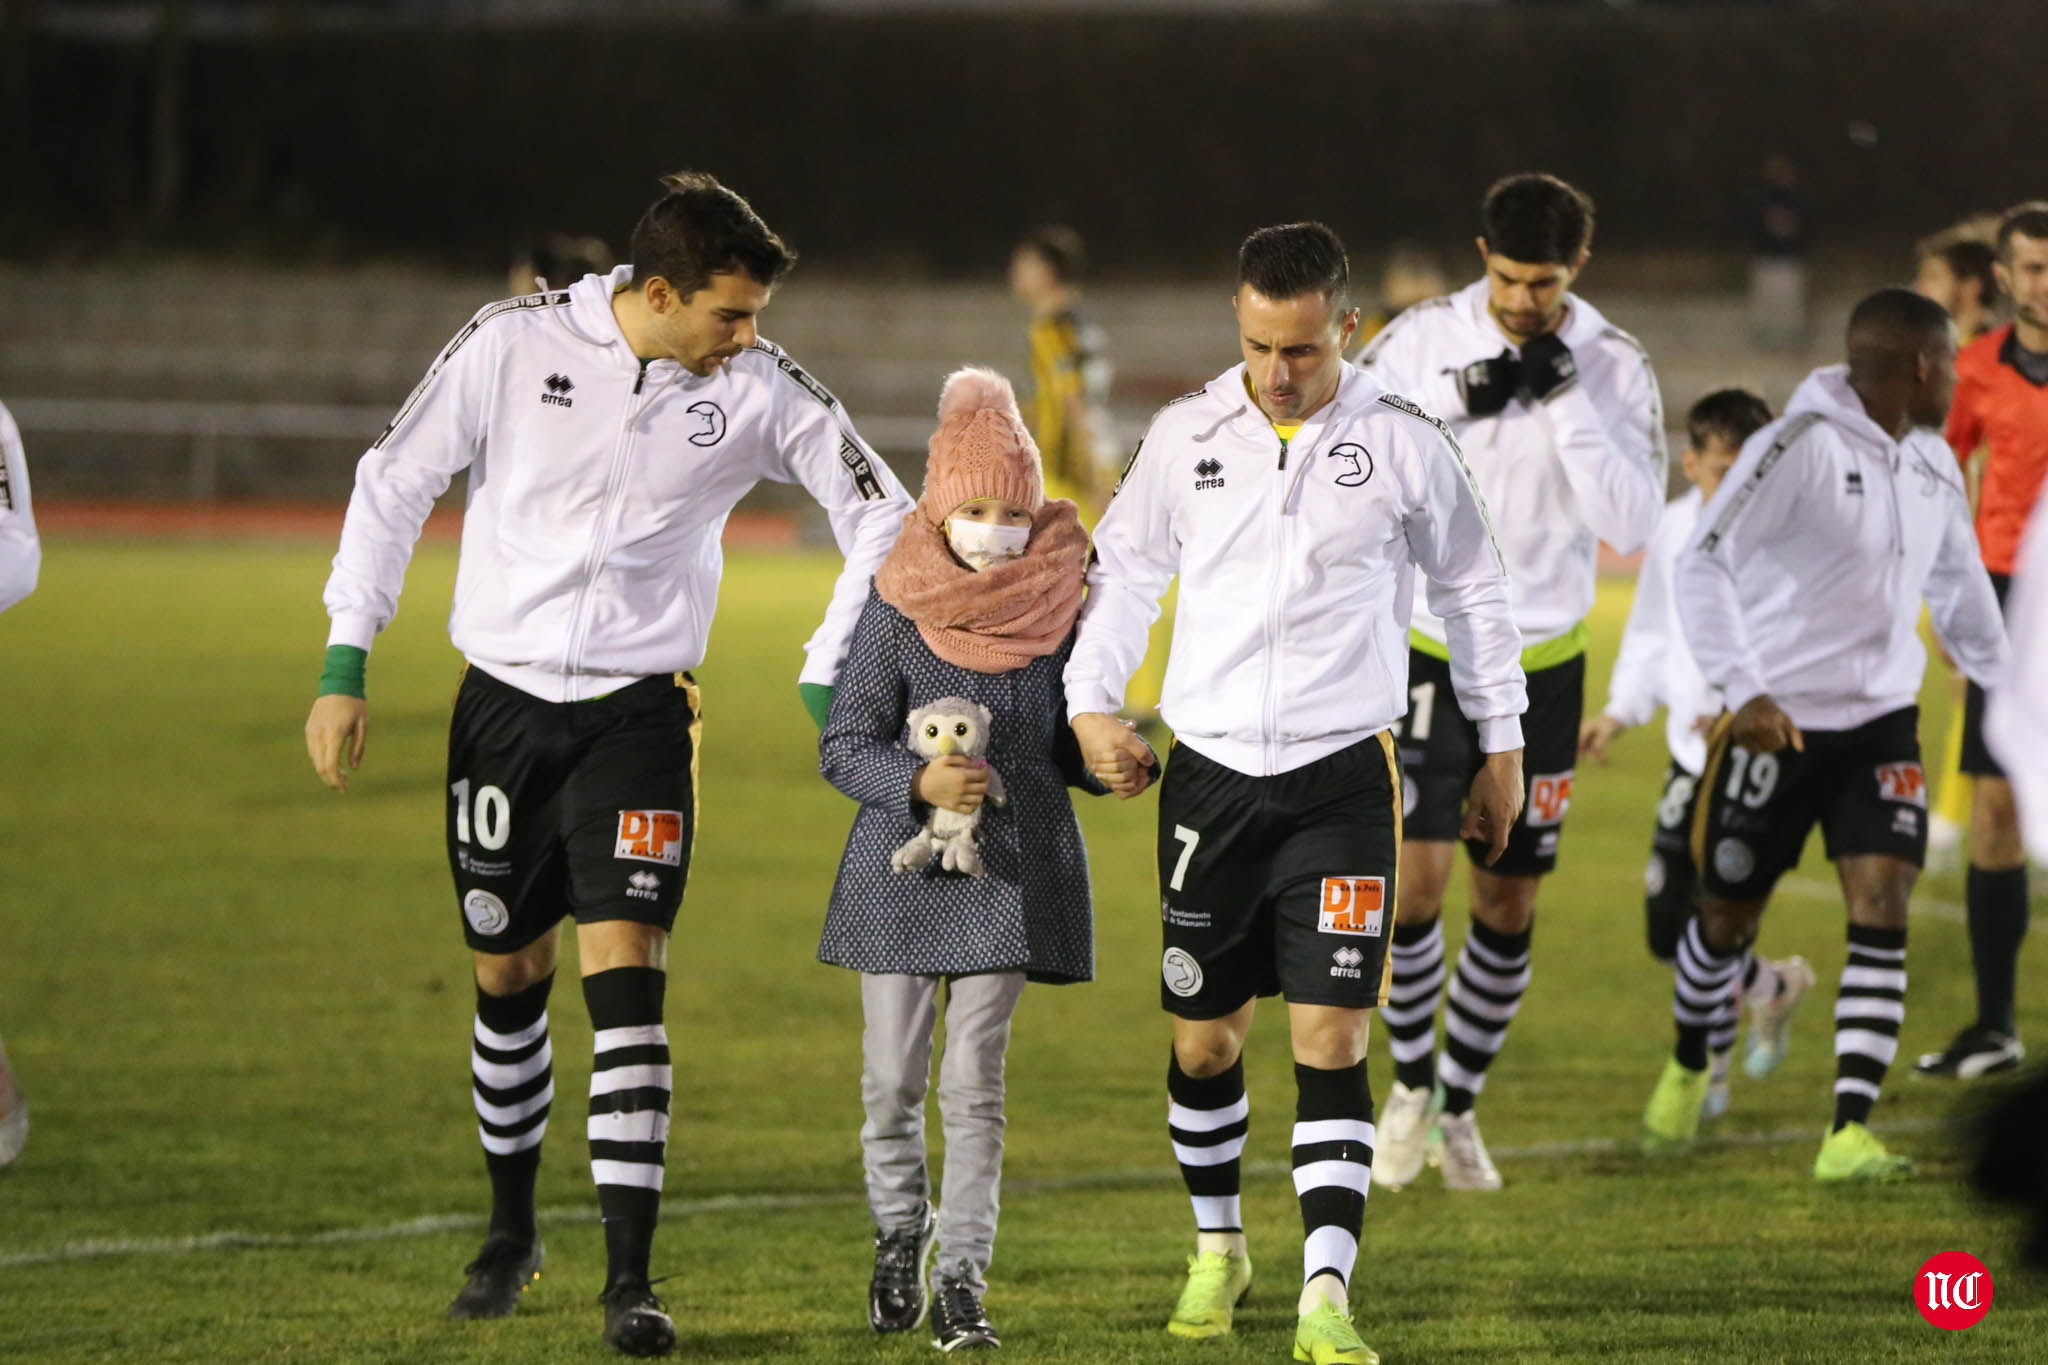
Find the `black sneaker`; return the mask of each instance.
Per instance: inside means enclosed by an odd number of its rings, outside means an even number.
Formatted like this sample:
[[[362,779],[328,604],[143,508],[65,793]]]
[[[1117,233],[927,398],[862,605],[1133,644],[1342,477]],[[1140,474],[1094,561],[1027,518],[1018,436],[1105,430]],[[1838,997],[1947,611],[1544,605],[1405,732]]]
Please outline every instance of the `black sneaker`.
[[[1982,1075],[2010,1070],[2017,1067],[2024,1055],[2023,1045],[2012,1035],[1977,1024],[1973,1024],[1960,1031],[1945,1052],[1923,1054],[1914,1065],[1915,1075],[1968,1080]]]
[[[599,1297],[605,1311],[604,1342],[614,1350],[629,1356],[648,1357],[668,1354],[676,1345],[676,1327],[646,1280],[622,1280],[608,1287]]]
[[[887,1235],[878,1230],[874,1237],[875,1259],[868,1297],[868,1313],[871,1326],[879,1333],[913,1330],[923,1321],[929,1306],[929,1296],[925,1288],[925,1275],[936,1225],[936,1214],[927,1201],[918,1226]]]
[[[947,1354],[959,1349],[994,1349],[1000,1347],[1000,1340],[973,1288],[966,1281],[942,1277],[937,1283],[932,1306],[933,1345]]]
[[[476,1258],[464,1268],[468,1279],[448,1309],[450,1319],[489,1319],[511,1315],[525,1289],[539,1278],[544,1261],[544,1247],[537,1238],[530,1243],[495,1236],[486,1241]]]

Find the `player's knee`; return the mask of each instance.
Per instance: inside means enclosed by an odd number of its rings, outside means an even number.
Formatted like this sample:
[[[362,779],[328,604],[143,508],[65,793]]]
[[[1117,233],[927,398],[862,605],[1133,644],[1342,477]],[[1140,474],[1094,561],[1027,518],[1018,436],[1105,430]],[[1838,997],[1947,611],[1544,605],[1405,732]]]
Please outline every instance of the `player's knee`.
[[[2021,866],[2026,860],[2016,806],[2009,781],[1995,777],[1978,776],[1973,784],[1970,830],[1971,862],[1980,867],[1995,870]]]
[[[1541,877],[1505,877],[1492,875],[1475,868],[1472,877],[1473,916],[1490,928],[1502,933],[1517,934],[1529,931],[1533,924]]]
[[[1195,1079],[1206,1079],[1219,1075],[1230,1068],[1237,1060],[1241,1050],[1241,1041],[1227,1028],[1216,1027],[1196,1029],[1177,1028],[1173,1044],[1174,1054],[1182,1072]]]
[[[1757,936],[1762,907],[1759,903],[1727,901],[1705,896],[1699,910],[1702,935],[1708,947],[1718,954],[1734,953],[1752,944]]]
[[[473,953],[475,978],[479,987],[485,994],[496,997],[506,997],[520,993],[553,973],[556,966],[556,942],[551,934],[512,954]]]

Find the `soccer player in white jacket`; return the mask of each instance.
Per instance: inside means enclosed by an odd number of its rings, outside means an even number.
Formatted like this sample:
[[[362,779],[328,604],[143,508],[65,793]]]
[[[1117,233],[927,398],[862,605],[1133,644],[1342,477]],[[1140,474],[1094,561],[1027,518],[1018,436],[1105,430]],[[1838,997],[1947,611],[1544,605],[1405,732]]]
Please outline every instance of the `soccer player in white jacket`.
[[[534,1179],[554,1088],[546,1009],[563,915],[575,916],[583,992],[596,1035],[587,1136],[606,1234],[605,1341],[628,1355],[662,1354],[674,1346],[674,1325],[649,1287],[649,1255],[660,1200],[672,1078],[663,1014],[668,939],[682,898],[696,826],[697,686],[686,671],[702,661],[721,574],[720,533],[733,506],[761,479],[800,483],[826,510],[846,562],[799,679],[820,715],[873,575],[912,504],[824,388],[757,332],[755,320],[795,257],[739,196],[705,174],[674,175],[632,233],[632,266],[484,308],[450,343],[362,462],[325,598],[332,620],[326,672],[306,730],[318,774],[339,791],[365,751],[365,652],[393,614],[410,552],[435,499],[461,470],[470,476],[450,634],[468,661],[451,725],[446,816],[449,859],[478,983],[472,1087],[494,1200],[490,1233],[449,1313],[456,1317],[504,1316],[539,1272],[544,1254],[534,1221]]]
[[[0,612],[22,600],[36,588],[42,552],[31,506],[26,459],[17,426],[4,404],[0,404]],[[0,1047],[0,1168],[16,1159],[27,1139],[29,1123],[28,1109],[14,1078],[4,1047]]]
[[[1343,245],[1323,224],[1301,223],[1256,231],[1241,246],[1235,307],[1244,361],[1157,414],[1095,534],[1097,562],[1065,680],[1072,724],[1092,767],[1115,787],[1151,755],[1116,715],[1171,580],[1181,581],[1161,711],[1177,737],[1162,785],[1157,846],[1163,939],[1161,1004],[1173,1016],[1168,1125],[1197,1220],[1197,1256],[1167,1330],[1188,1340],[1223,1336],[1250,1281],[1238,1183],[1249,1118],[1241,1055],[1258,998],[1284,992],[1295,1063],[1294,1179],[1307,1234],[1294,1359],[1322,1364],[1377,1361],[1352,1324],[1347,1300],[1370,1177],[1375,1126],[1365,1060],[1371,1008],[1382,1002],[1401,819],[1401,781],[1392,733],[1407,702],[1407,622],[1418,581],[1451,640],[1451,679],[1467,712],[1478,717],[1486,759],[1473,779],[1463,832],[1501,853],[1520,806],[1524,691],[1505,573],[1484,506],[1443,424],[1341,360],[1356,324]]]
[[[1481,206],[1483,278],[1455,294],[1411,307],[1374,339],[1359,362],[1380,382],[1449,420],[1494,519],[1508,570],[1529,695],[1526,805],[1503,857],[1487,866],[1469,843],[1471,921],[1446,998],[1443,1055],[1436,1055],[1436,1002],[1446,980],[1441,913],[1455,858],[1463,791],[1479,758],[1474,719],[1451,694],[1443,623],[1419,602],[1411,635],[1410,708],[1399,732],[1409,805],[1391,992],[1385,1010],[1397,1080],[1384,1109],[1375,1179],[1399,1189],[1423,1170],[1435,1082],[1442,1082],[1442,1174],[1450,1189],[1497,1190],[1501,1180],[1477,1128],[1474,1106],[1530,981],[1530,947],[1539,889],[1552,869],[1572,792],[1583,703],[1586,620],[1595,600],[1598,542],[1632,553],[1647,541],[1665,499],[1666,457],[1658,384],[1642,347],[1570,289],[1590,255],[1594,208],[1585,194],[1553,176],[1522,173],[1492,185]]]
[[[1581,727],[1581,753],[1605,764],[1607,745],[1627,730],[1650,722],[1659,706],[1665,707],[1669,763],[1645,874],[1645,909],[1648,946],[1658,962],[1673,965],[1685,924],[1696,911],[1697,879],[1689,838],[1696,791],[1706,755],[1706,735],[1721,709],[1719,696],[1701,677],[1680,629],[1672,586],[1677,556],[1697,522],[1701,505],[1715,493],[1746,439],[1773,419],[1764,399],[1746,390],[1728,387],[1705,395],[1689,410],[1681,466],[1693,487],[1666,506],[1648,545],[1612,674],[1606,707]],[[1727,1111],[1730,1093],[1728,1080],[1739,1018],[1738,995],[1749,1004],[1751,1020],[1745,1070],[1758,1079],[1775,1071],[1785,1053],[1792,1013],[1815,980],[1811,966],[1798,955],[1777,962],[1745,951],[1741,987],[1715,1003],[1709,1040],[1711,1081],[1703,1101],[1702,1117],[1712,1119]]]
[[[1677,1044],[1644,1112],[1645,1147],[1682,1150],[1697,1133],[1712,1005],[1732,984],[1776,880],[1796,865],[1810,828],[1819,822],[1846,901],[1848,953],[1836,1002],[1834,1120],[1813,1165],[1821,1181],[1895,1178],[1910,1168],[1865,1126],[1896,1048],[1904,1013],[1908,898],[1925,856],[1927,801],[1915,705],[1926,662],[1916,628],[1923,596],[1939,636],[1964,673],[1989,689],[2001,670],[2007,646],[1994,592],[1976,549],[1963,484],[1938,430],[1955,386],[1956,335],[1940,305],[1902,288],[1871,294],[1852,311],[1847,334],[1848,364],[1814,371],[1794,394],[1785,416],[1752,436],[1679,556],[1675,588],[1682,628],[1703,676],[1728,707],[1710,738],[1693,832],[1702,906],[1681,941],[1674,1001]]]

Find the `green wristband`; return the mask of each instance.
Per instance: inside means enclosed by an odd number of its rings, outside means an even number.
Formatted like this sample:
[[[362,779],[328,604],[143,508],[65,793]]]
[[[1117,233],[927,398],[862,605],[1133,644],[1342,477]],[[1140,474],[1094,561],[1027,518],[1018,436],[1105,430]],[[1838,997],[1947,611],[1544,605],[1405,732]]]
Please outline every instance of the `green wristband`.
[[[799,692],[805,708],[821,732],[826,724],[834,692],[833,686],[811,683],[799,683]]]
[[[355,646],[336,644],[327,647],[318,695],[342,694],[362,699],[365,695],[365,675],[367,651]]]

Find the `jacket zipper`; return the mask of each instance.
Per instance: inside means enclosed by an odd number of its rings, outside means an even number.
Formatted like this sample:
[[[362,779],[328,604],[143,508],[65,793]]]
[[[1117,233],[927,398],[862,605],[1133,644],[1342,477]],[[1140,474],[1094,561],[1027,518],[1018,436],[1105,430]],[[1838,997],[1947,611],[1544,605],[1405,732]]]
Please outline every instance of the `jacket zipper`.
[[[1265,694],[1262,698],[1262,731],[1263,766],[1269,770],[1273,767],[1277,752],[1277,702],[1283,653],[1281,649],[1281,621],[1286,565],[1286,520],[1287,480],[1276,477],[1273,516],[1274,538],[1266,620],[1265,644],[1267,661]],[[1289,443],[1282,438],[1276,473],[1285,470]]]
[[[583,581],[579,586],[572,612],[570,637],[564,654],[563,681],[580,670],[580,656],[587,638],[588,624],[587,609],[612,538],[612,526],[629,459],[632,435],[633,405],[629,402],[620,428],[585,563]],[[637,394],[645,378],[646,368],[643,363],[633,391]]]

